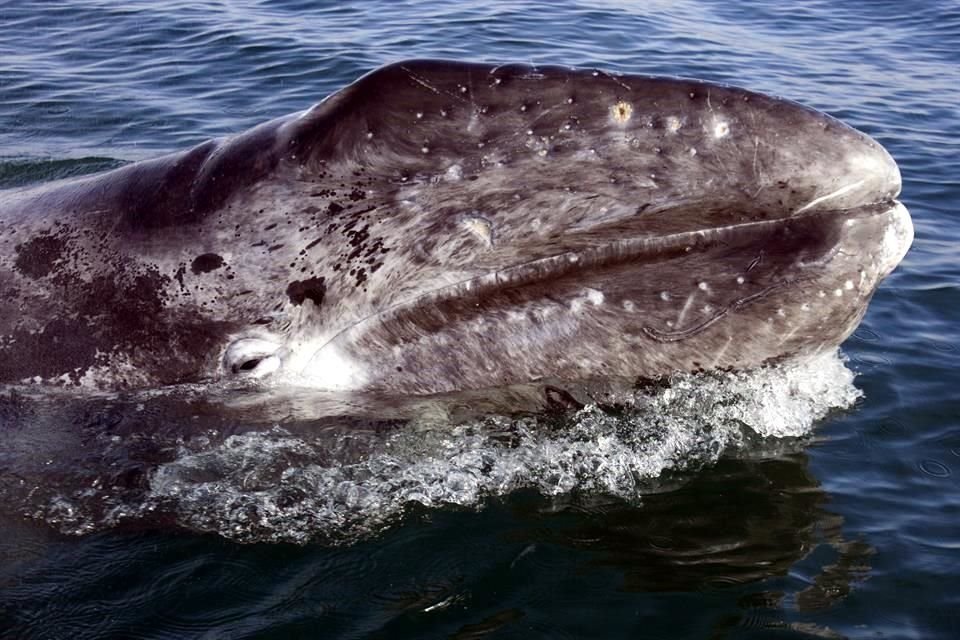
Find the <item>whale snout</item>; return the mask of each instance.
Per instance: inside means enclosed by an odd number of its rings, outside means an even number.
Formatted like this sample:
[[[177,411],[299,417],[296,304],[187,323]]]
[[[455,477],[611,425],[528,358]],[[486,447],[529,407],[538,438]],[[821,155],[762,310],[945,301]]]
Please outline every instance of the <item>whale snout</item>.
[[[893,202],[901,192],[902,178],[898,165],[890,153],[876,140],[864,133],[819,112],[811,111],[812,124],[798,145],[802,150],[796,168],[795,180],[811,188],[806,193],[812,197],[805,201],[798,202],[794,213],[855,209],[860,207]]]

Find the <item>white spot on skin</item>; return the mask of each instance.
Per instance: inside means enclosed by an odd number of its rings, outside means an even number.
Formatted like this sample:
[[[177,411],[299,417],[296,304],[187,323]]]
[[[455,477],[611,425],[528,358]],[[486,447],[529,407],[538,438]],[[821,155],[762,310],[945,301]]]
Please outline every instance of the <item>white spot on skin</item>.
[[[418,120],[423,118],[423,112],[416,112],[415,116]]]
[[[670,133],[674,133],[678,132],[681,127],[681,123],[680,119],[675,116],[669,116],[666,121],[666,130]]]
[[[602,292],[598,290],[592,289],[587,289],[587,298],[589,302],[595,306],[601,305],[604,301],[604,296]]]
[[[825,292],[821,290],[822,291],[818,291],[818,297],[823,298],[827,295],[826,294]]]
[[[723,121],[718,121],[714,127],[713,134],[715,138],[720,139],[725,137],[729,134],[730,128],[728,123]]]
[[[588,303],[594,306],[600,306],[604,300],[604,296],[602,292],[594,289],[585,289],[582,297],[575,298],[570,301],[570,308],[572,312],[577,313],[583,310],[584,304]]]
[[[702,309],[702,313],[705,314],[710,314],[714,311],[711,305],[707,304]]]
[[[429,147],[425,146],[424,145],[421,149],[421,152],[424,154],[428,154],[430,150]]]
[[[709,291],[709,285],[705,282],[701,282],[699,283],[698,284],[698,288],[703,291]]]
[[[740,285],[744,284],[745,280],[743,276],[738,276],[736,279],[737,284],[741,284]]]
[[[808,303],[803,303],[800,308],[801,308],[802,311],[809,311],[811,307],[810,306]]]
[[[843,294],[843,290],[839,288],[834,291],[834,295],[837,297],[841,297]]]
[[[845,289],[850,290],[854,289],[854,284],[851,280],[847,280],[844,284]]]
[[[785,313],[783,309],[782,308],[778,308],[776,314],[780,317],[785,317]]]
[[[671,297],[668,291],[661,291],[659,295],[660,299],[664,301],[669,301]]]
[[[692,156],[696,156],[697,154],[698,153],[696,148],[691,148],[689,152],[690,155]]]
[[[637,309],[633,301],[629,300],[624,300],[622,304],[625,311],[632,313]]]
[[[455,164],[448,168],[444,175],[444,177],[447,181],[454,182],[461,180],[463,174],[462,169],[459,164]]]

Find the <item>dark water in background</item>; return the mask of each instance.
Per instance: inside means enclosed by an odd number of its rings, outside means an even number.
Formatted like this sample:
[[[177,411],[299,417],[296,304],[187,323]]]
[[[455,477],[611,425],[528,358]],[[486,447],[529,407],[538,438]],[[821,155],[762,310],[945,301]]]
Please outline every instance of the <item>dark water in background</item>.
[[[13,638],[602,637],[804,637],[960,638],[960,2],[0,2],[0,187],[110,168],[232,132],[301,109],[381,63],[412,56],[570,64],[725,81],[789,97],[836,115],[880,140],[898,160],[904,177],[903,199],[916,223],[916,242],[901,268],[879,290],[861,329],[843,347],[864,396],[846,411],[833,410],[811,430],[808,422],[853,397],[837,359],[761,381],[692,381],[685,390],[651,396],[651,408],[408,432],[384,424],[355,455],[343,439],[314,440],[268,418],[257,429],[225,439],[236,412],[220,412],[195,399],[188,409],[163,399],[143,403],[139,419],[106,404],[66,409],[55,417],[77,427],[64,443],[33,437],[24,418],[29,400],[6,397],[0,405],[2,498],[33,518],[3,517],[0,536],[0,636]],[[165,431],[170,414],[200,415],[202,437]],[[339,467],[325,463],[316,443],[338,442],[338,459],[364,463]],[[66,458],[84,470],[64,479],[58,461]],[[730,422],[765,426],[748,438]]]

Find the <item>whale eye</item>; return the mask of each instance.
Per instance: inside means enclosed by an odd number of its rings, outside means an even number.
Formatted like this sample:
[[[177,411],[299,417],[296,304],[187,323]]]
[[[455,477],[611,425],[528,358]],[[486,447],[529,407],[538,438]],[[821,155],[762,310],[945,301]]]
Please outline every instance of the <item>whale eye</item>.
[[[281,360],[279,356],[280,346],[268,340],[257,338],[243,338],[232,343],[227,349],[224,355],[223,362],[224,370],[230,374],[250,376],[258,378],[265,376],[277,370],[281,364]]]

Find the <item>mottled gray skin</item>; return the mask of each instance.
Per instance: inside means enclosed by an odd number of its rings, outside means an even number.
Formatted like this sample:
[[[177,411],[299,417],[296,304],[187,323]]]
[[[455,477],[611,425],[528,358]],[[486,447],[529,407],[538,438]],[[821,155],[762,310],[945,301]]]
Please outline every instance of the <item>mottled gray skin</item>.
[[[900,260],[913,238],[909,215],[895,200],[901,184],[895,163],[876,142],[834,119],[789,101],[704,82],[564,68],[410,61],[379,68],[305,112],[266,123],[240,135],[91,177],[0,194],[0,380],[108,389],[145,387],[245,375],[286,379],[320,388],[426,394],[530,382],[616,376],[658,377],[671,372],[750,367],[834,348],[856,327],[877,284]]]

